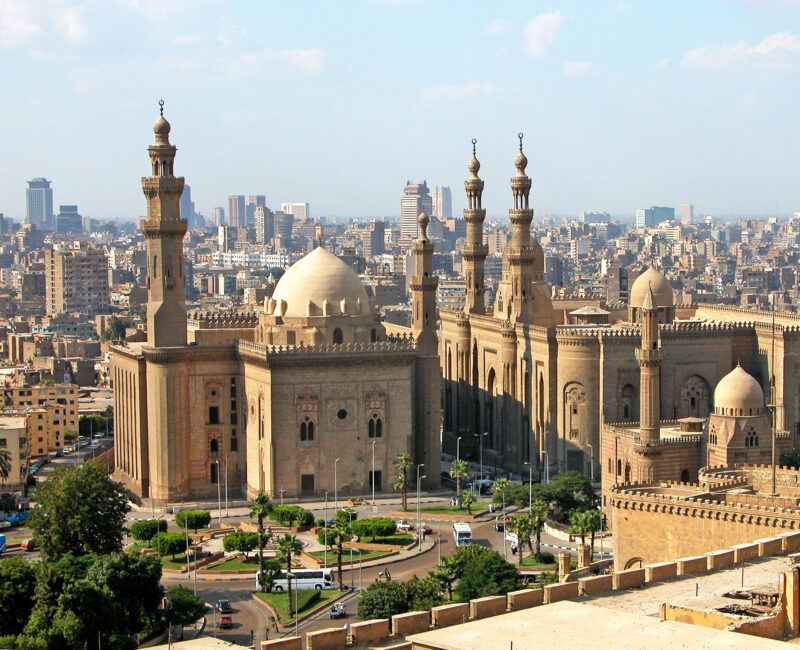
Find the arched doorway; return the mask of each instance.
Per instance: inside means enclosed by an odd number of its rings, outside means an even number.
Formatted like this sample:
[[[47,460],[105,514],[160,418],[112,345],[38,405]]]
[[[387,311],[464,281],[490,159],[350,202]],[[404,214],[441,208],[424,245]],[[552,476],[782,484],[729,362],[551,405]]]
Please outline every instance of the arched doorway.
[[[628,560],[624,566],[625,571],[628,569],[641,568],[644,566],[645,562],[643,558],[635,557]]]

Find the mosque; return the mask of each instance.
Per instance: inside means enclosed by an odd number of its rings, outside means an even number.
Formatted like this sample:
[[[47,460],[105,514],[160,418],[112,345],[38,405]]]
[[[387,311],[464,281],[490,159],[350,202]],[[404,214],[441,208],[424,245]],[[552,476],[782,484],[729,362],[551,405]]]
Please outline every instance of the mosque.
[[[423,467],[425,488],[438,487],[440,472],[440,370],[437,350],[435,300],[438,279],[433,274],[433,245],[427,237],[428,216],[420,214],[421,235],[413,244],[416,274],[410,278],[413,309],[412,325],[407,332],[388,334],[356,273],[344,262],[320,246],[287,270],[258,314],[214,316],[185,313],[182,241],[188,225],[180,216],[179,203],[185,180],[173,174],[176,147],[169,142],[170,128],[162,112],[154,126],[155,142],[149,149],[152,175],[141,180],[149,208],[140,225],[146,240],[148,259],[147,342],[115,346],[111,358],[115,416],[115,476],[136,498],[162,504],[216,497],[221,489],[250,497],[258,491],[289,497],[357,494],[390,489],[396,479],[393,461],[403,452]]]

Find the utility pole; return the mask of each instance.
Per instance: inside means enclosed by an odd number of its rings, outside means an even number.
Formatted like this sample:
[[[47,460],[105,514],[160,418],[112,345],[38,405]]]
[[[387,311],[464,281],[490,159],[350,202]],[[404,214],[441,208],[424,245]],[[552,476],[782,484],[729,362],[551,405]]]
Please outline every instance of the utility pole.
[[[777,496],[776,485],[776,447],[777,425],[777,408],[775,372],[775,336],[776,332],[775,321],[775,304],[773,299],[772,308],[772,325],[771,358],[770,389],[770,406],[772,413],[771,461],[772,466],[771,479],[771,495]]]

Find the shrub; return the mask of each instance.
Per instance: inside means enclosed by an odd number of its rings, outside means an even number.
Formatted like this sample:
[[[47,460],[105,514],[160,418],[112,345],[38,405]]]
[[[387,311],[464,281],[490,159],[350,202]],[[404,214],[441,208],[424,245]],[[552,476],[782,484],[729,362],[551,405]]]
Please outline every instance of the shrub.
[[[184,511],[179,511],[175,517],[175,523],[180,528],[192,528],[195,532],[200,528],[206,527],[210,523],[211,519],[210,512],[202,510],[186,510]]]
[[[361,538],[365,537],[369,537],[373,539],[377,537],[388,537],[392,535],[396,532],[396,522],[390,518],[382,517],[375,517],[367,519],[353,521],[351,527],[353,535],[357,535]]]
[[[335,515],[335,519],[336,525],[347,530],[351,523],[356,521],[358,516],[358,511],[352,508],[344,508],[337,511]]]
[[[273,507],[271,516],[274,520],[279,522],[284,525],[295,526],[311,526],[314,522],[314,518],[313,513],[297,505],[278,505]]]
[[[253,551],[258,545],[258,532],[235,531],[227,534],[223,538],[223,549],[227,552],[234,552],[236,551],[244,553],[246,557],[248,553]]]
[[[327,525],[324,519],[319,518],[315,520],[314,524],[316,528],[323,528]]]
[[[153,519],[149,520],[143,520],[135,521],[131,526],[130,531],[133,538],[138,541],[150,541],[154,535],[160,532],[166,532],[167,528],[167,522],[162,519]]]
[[[157,551],[159,555],[163,556],[168,554],[174,557],[178,553],[184,552],[187,548],[185,533],[181,532],[159,532],[150,539],[149,546]]]
[[[454,591],[455,599],[465,603],[472,599],[488,596],[505,594],[518,588],[519,583],[515,567],[495,551],[489,551],[468,559]]]
[[[555,561],[555,556],[551,553],[546,551],[542,551],[533,555],[534,561],[540,564],[553,564]]]

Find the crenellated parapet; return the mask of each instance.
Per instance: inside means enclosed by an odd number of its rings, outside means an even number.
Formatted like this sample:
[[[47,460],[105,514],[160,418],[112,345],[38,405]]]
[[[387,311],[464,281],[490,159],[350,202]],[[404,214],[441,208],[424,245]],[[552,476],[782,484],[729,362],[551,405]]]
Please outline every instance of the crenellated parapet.
[[[294,363],[330,361],[341,361],[356,362],[360,360],[375,360],[397,358],[408,358],[417,351],[415,336],[410,335],[392,336],[376,342],[362,342],[335,344],[322,344],[310,346],[302,345],[294,346],[270,345],[241,340],[237,340],[236,347],[241,357],[269,362],[285,362]]]
[[[258,314],[254,312],[234,312],[230,311],[220,312],[204,312],[196,311],[188,314],[188,326],[198,329],[232,329],[255,328],[258,324]]]

